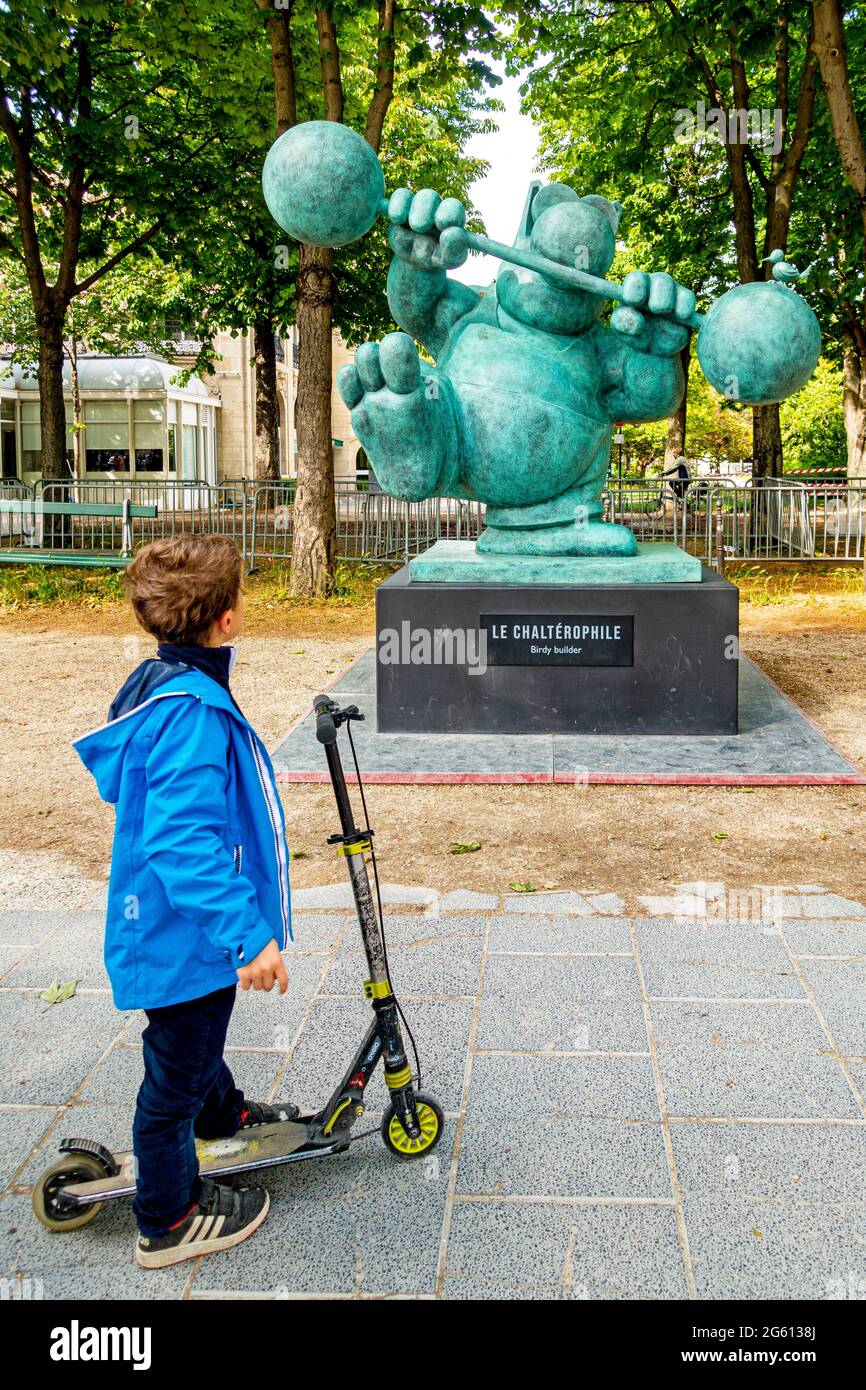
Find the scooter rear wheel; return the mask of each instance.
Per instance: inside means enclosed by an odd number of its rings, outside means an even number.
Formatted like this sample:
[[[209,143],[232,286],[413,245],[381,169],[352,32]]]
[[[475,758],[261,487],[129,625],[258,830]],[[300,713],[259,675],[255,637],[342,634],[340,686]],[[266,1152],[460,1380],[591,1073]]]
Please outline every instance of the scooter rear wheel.
[[[429,1094],[418,1092],[415,1097],[416,1107],[421,1133],[417,1138],[410,1137],[406,1132],[391,1103],[386,1110],[381,1125],[381,1134],[386,1147],[397,1157],[403,1160],[410,1160],[432,1151],[441,1137],[444,1125],[444,1115],[437,1101]]]
[[[52,1232],[66,1232],[82,1228],[94,1219],[102,1209],[104,1203],[99,1202],[80,1207],[63,1197],[61,1189],[67,1185],[94,1181],[106,1177],[105,1168],[97,1159],[88,1155],[74,1153],[62,1157],[49,1166],[38,1179],[32,1192],[32,1205],[34,1213],[42,1225]]]

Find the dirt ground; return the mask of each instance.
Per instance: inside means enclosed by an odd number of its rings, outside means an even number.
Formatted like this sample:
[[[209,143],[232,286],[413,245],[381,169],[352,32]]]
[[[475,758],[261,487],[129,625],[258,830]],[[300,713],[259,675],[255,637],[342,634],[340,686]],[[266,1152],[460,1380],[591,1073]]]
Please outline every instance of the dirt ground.
[[[730,888],[813,882],[854,897],[866,895],[863,835],[866,788],[728,788],[486,785],[474,787],[369,787],[368,798],[383,879],[442,890],[457,886],[505,893],[512,882],[619,894],[634,909],[636,895],[695,880],[723,882]],[[85,611],[32,606],[0,616],[0,707],[3,711],[0,851],[19,851],[100,879],[107,872],[113,817],[70,747],[71,739],[102,722],[110,699],[130,671],[153,647],[119,604]],[[841,592],[819,581],[769,588],[747,581],[741,613],[743,648],[857,765],[866,769],[866,601],[848,581]],[[239,703],[272,747],[315,694],[371,642],[374,626],[371,601],[307,611],[276,603],[252,604],[233,683]],[[325,839],[335,826],[330,787],[294,785],[283,788],[290,844],[301,855],[292,866],[295,886],[334,882],[342,876]],[[456,856],[449,848],[455,842],[479,841],[480,851]]]

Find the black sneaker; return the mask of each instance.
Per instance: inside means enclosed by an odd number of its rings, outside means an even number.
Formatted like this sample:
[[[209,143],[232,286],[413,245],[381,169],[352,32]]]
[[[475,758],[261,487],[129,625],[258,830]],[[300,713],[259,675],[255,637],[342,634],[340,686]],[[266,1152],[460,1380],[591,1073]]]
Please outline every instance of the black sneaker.
[[[150,1237],[139,1235],[136,1248],[136,1263],[146,1268],[162,1268],[237,1245],[249,1237],[263,1222],[269,1210],[270,1200],[267,1192],[260,1188],[235,1188],[203,1178],[200,1201],[180,1224],[162,1236]]]
[[[274,1106],[245,1099],[240,1122],[239,1129],[244,1129],[260,1125],[270,1124],[293,1120],[297,1118],[300,1112],[297,1106],[281,1103]]]

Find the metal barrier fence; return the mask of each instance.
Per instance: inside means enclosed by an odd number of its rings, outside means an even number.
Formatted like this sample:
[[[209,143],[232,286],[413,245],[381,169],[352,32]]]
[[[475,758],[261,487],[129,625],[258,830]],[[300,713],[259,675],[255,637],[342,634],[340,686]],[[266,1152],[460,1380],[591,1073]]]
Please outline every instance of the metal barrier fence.
[[[136,518],[131,522],[133,546],[139,546],[159,538],[194,532],[226,535],[234,538],[246,559],[247,547],[247,496],[242,484],[228,483],[215,485],[193,482],[90,480],[76,482],[41,479],[34,486],[34,502],[106,503],[120,505],[127,500],[135,504],[154,505],[158,511],[154,518]],[[79,553],[101,553],[120,549],[123,539],[122,522],[116,518],[100,518],[83,515],[67,519],[63,547]]]
[[[629,526],[641,541],[671,541],[709,563],[718,558],[719,545],[725,560],[823,562],[863,560],[866,525],[866,484],[803,484],[775,478],[745,484],[715,476],[686,484],[625,480],[613,482],[603,494],[606,518]],[[160,537],[195,532],[232,536],[250,569],[260,562],[291,559],[295,484],[232,481],[216,485],[193,482],[94,480],[79,482],[41,479],[32,489],[16,480],[0,480],[0,499],[34,504],[13,514],[0,512],[0,551],[48,546],[82,556],[119,552],[125,541],[120,517],[70,516],[45,531],[38,502],[135,504],[156,505],[156,517],[132,519],[132,543],[138,546]],[[387,494],[358,487],[353,481],[336,483],[337,555],[356,562],[404,562],[441,539],[476,539],[484,525],[484,505],[451,498],[433,498],[415,503],[401,502]]]
[[[654,484],[645,481],[635,482],[621,480],[608,486],[603,495],[606,518],[631,528],[638,540],[644,542],[665,541],[681,544],[683,517],[680,498],[675,487],[660,481]]]
[[[353,483],[336,482],[335,487],[335,505],[337,529],[337,554],[344,559],[369,562],[405,561],[441,539],[476,539],[483,525],[483,507],[479,504],[448,498],[433,498],[414,503],[403,502],[383,492],[358,490]],[[281,484],[253,484],[250,502],[249,562],[252,567],[259,560],[290,559],[293,539],[293,509],[294,489]]]
[[[716,553],[716,536],[721,542],[724,558],[731,561],[751,560],[760,563],[790,561],[825,563],[836,561],[863,561],[866,524],[866,485],[807,485],[772,479],[741,485],[729,480],[715,480],[690,484],[683,499],[682,546],[708,562]]]
[[[32,518],[26,511],[12,514],[0,512],[0,549],[12,548],[13,540],[22,545],[30,543],[27,538],[33,531]],[[23,502],[33,500],[33,489],[17,480],[3,479],[0,483],[0,502],[5,501]]]

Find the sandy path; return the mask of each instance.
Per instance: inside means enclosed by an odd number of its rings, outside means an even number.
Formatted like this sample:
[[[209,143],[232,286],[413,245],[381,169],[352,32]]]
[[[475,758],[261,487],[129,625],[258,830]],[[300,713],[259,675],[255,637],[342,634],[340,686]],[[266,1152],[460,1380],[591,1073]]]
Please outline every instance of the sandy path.
[[[512,882],[618,893],[633,905],[635,894],[690,880],[722,881],[735,888],[765,883],[815,882],[855,896],[866,893],[866,868],[862,845],[866,788],[492,787],[376,787],[368,793],[383,875],[391,881],[444,889],[456,885],[504,892]],[[103,721],[107,704],[129,671],[153,649],[122,614],[75,617],[58,632],[43,611],[0,626],[3,792],[0,804],[0,851],[25,851],[29,877],[40,865],[94,881],[104,875],[110,849],[112,811],[98,800],[92,783],[69,745],[72,738]],[[866,611],[861,601],[826,600],[743,609],[743,647],[858,764],[866,767]],[[337,622],[291,621],[287,635],[274,635],[282,619],[257,620],[241,645],[234,685],[240,703],[271,746],[306,707],[314,688],[331,681],[371,640],[371,614]],[[334,825],[330,788],[290,786],[284,795],[292,847],[304,854],[292,867],[296,885],[333,882],[342,874],[324,840]],[[456,857],[448,851],[452,841],[480,840],[481,851]]]

